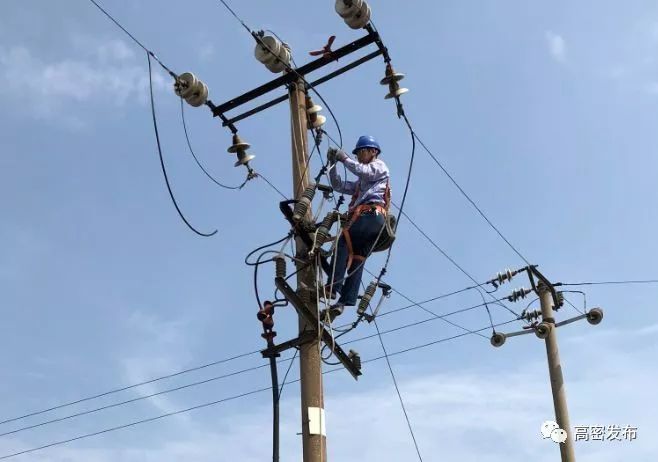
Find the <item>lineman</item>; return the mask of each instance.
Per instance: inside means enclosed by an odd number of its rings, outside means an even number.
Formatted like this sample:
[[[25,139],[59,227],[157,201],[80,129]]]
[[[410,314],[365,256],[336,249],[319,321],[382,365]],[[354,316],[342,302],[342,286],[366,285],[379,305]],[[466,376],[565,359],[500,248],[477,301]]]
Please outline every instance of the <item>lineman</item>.
[[[366,258],[371,254],[377,241],[385,227],[390,201],[389,171],[387,166],[379,157],[381,149],[376,140],[371,136],[364,135],[359,138],[352,153],[358,157],[356,162],[343,151],[330,148],[327,154],[330,167],[330,177],[332,186],[335,191],[352,195],[347,217],[331,266],[333,277],[330,272],[328,285],[324,288],[328,293],[327,297],[335,298],[340,293],[338,301],[322,314],[322,318],[328,317],[330,321],[343,312],[345,306],[355,306]],[[334,164],[341,161],[347,169],[357,176],[357,181],[342,180]]]

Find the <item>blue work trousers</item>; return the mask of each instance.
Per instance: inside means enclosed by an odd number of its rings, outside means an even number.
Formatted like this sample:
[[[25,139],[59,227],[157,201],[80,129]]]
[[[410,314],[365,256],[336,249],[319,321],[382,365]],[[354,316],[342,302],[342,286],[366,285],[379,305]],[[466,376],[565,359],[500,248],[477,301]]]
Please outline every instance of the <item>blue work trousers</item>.
[[[331,262],[330,271],[335,267],[333,290],[340,293],[339,303],[349,306],[355,306],[365,264],[363,259],[353,259],[351,266],[347,268],[348,260],[348,248],[345,237],[341,235],[334,257]],[[382,228],[385,224],[385,218],[381,213],[373,211],[366,211],[361,214],[348,230],[351,240],[354,255],[365,257],[369,256]],[[329,282],[331,285],[331,272],[329,272]]]

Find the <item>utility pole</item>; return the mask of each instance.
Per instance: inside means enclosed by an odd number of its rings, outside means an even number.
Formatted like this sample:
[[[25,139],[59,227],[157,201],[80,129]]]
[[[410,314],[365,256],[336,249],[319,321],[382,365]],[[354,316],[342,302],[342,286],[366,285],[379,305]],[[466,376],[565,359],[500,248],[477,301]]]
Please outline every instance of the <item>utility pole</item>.
[[[324,411],[320,341],[319,336],[299,346],[300,367],[303,462],[326,462],[326,438],[324,420]],[[298,79],[289,85],[289,97],[291,114],[293,193],[298,200],[309,182],[309,169],[305,167],[309,161],[307,150],[307,117],[305,99],[305,85],[302,79]],[[317,312],[317,301],[314,295],[308,296],[309,287],[315,289],[317,282],[315,265],[310,265],[298,273],[297,279],[298,283],[297,289],[300,296],[306,303],[310,311]],[[299,315],[299,332],[300,338],[308,331],[316,332],[317,326],[310,325],[305,318]],[[308,250],[301,238],[296,238],[297,255],[303,255]],[[313,216],[310,205],[306,216]],[[296,262],[297,269],[304,263]]]
[[[526,297],[533,292],[538,295],[541,306],[540,310],[535,309],[530,311],[526,308],[517,319],[531,323],[522,330],[510,333],[494,332],[491,338],[491,344],[495,347],[500,347],[506,343],[506,339],[533,333],[540,339],[545,340],[549,372],[556,423],[560,429],[552,429],[551,439],[560,445],[561,462],[575,462],[574,442],[567,408],[565,387],[559,355],[557,340],[557,328],[585,319],[592,325],[597,325],[603,320],[603,310],[597,307],[592,308],[577,316],[556,323],[554,315],[554,308],[559,309],[564,303],[564,294],[555,290],[563,283],[552,283],[537,269],[537,265],[530,265],[514,271],[508,270],[498,274],[495,278],[487,282],[497,288],[502,284],[512,279],[518,273],[527,273],[532,289],[523,288],[514,290],[510,296],[506,297],[509,302],[515,302]],[[547,437],[542,427],[542,436]],[[566,433],[566,439],[562,442],[558,442],[564,438]]]
[[[362,375],[360,355],[355,350],[345,352],[332,335],[331,331],[318,322],[317,271],[309,256],[310,247],[314,245],[314,231],[317,227],[312,221],[311,203],[318,185],[310,188],[308,161],[307,133],[310,125],[316,128],[322,125],[324,117],[316,114],[321,108],[306,99],[306,89],[323,84],[379,56],[383,56],[386,64],[385,77],[380,83],[388,85],[390,91],[386,98],[396,98],[406,91],[397,84],[404,75],[395,73],[390,65],[390,57],[377,32],[369,23],[370,8],[365,1],[357,3],[347,0],[337,5],[337,11],[351,29],[365,29],[367,34],[335,50],[331,50],[332,38],[323,49],[311,54],[320,57],[298,68],[290,68],[291,57],[289,48],[277,38],[261,32],[251,32],[256,42],[255,57],[271,71],[281,75],[268,82],[218,105],[207,99],[204,103],[233,133],[233,144],[228,151],[237,154],[236,167],[246,166],[252,179],[258,176],[248,163],[255,157],[245,151],[251,146],[239,137],[236,123],[289,99],[291,114],[293,200],[285,200],[279,203],[279,207],[295,235],[296,249],[297,288],[293,289],[287,282],[285,265],[276,264],[275,286],[298,313],[299,337],[274,345],[273,319],[274,305],[260,307],[259,316],[265,330],[264,337],[269,340],[267,349],[261,351],[263,357],[272,359],[290,348],[299,348],[300,366],[303,462],[327,462],[327,453],[320,345],[326,345],[334,356],[355,379]],[[313,81],[306,81],[308,75],[373,44],[375,50]],[[288,89],[286,93],[231,117],[226,113],[284,87]],[[203,100],[207,98],[204,87],[191,76],[181,93],[190,86],[192,97],[204,90]],[[275,392],[273,415],[276,422],[278,413],[278,396]],[[278,432],[276,428],[273,433],[275,455],[278,447]],[[273,383],[277,378],[272,365]]]
[[[575,455],[573,443],[573,435],[570,424],[567,406],[565,389],[557,342],[557,330],[554,316],[553,305],[553,298],[550,290],[544,283],[540,282],[537,287],[541,305],[542,322],[549,325],[548,334],[545,339],[551,385],[556,421],[560,428],[564,430],[567,434],[567,438],[565,442],[560,444],[561,462],[575,462]]]

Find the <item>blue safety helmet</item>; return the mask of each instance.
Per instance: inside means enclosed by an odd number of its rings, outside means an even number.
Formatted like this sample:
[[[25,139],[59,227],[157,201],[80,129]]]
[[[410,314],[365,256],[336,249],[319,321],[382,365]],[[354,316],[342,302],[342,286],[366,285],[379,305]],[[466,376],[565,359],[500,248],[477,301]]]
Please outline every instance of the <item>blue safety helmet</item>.
[[[379,155],[381,149],[378,143],[374,137],[368,135],[360,136],[352,153],[356,155],[358,150],[365,148],[373,148],[377,150]]]

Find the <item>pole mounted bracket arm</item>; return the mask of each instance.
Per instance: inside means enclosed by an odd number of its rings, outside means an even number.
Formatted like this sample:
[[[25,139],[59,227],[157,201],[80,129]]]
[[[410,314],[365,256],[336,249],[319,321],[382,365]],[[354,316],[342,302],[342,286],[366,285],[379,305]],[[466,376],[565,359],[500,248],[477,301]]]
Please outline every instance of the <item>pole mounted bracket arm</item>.
[[[310,326],[318,326],[318,319],[315,312],[309,308],[291,286],[286,282],[284,278],[276,277],[275,282],[276,286],[295,308],[300,316],[304,318]],[[322,325],[320,335],[322,340],[328,348],[332,350],[335,356],[356,380],[362,374],[359,366],[360,361],[354,361],[354,354],[350,355],[346,353],[334,340],[331,334]],[[313,335],[317,335],[317,332],[313,332]]]
[[[554,305],[555,310],[558,310],[564,303],[562,298],[558,294],[554,286],[537,268],[538,265],[529,265],[526,269],[529,277],[532,288],[539,296],[539,291],[538,284],[534,278],[536,277],[542,283],[550,290]]]

